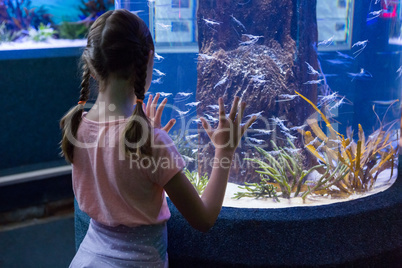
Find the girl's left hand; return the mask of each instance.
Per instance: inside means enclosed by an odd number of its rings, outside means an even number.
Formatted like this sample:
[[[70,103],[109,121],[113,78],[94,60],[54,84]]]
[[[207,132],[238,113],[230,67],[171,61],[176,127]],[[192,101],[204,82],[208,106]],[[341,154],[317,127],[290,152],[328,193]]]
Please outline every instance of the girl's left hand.
[[[160,95],[158,92],[153,100],[153,95],[150,95],[148,99],[147,105],[143,104],[143,109],[144,109],[147,116],[151,121],[152,126],[156,128],[159,128],[167,132],[171,131],[170,130],[176,122],[175,118],[170,120],[169,121],[163,128],[161,125],[161,119],[163,111],[164,108],[167,102],[167,98],[165,98],[159,106],[157,109],[157,106]]]

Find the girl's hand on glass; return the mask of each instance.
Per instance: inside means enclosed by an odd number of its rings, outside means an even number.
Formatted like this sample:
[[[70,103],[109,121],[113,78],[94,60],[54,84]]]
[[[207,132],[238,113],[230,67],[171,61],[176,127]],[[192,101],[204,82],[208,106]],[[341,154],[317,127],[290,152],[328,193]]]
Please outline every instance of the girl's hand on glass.
[[[235,97],[229,116],[226,116],[222,97],[218,99],[219,106],[219,123],[217,129],[212,129],[210,125],[206,119],[202,117],[201,119],[203,127],[213,143],[216,149],[225,152],[233,154],[237,147],[241,139],[245,132],[257,118],[256,116],[251,117],[245,124],[241,124],[241,123],[246,105],[246,103],[242,102],[239,107],[239,97]]]
[[[148,99],[147,105],[143,104],[143,109],[144,109],[147,116],[150,120],[153,127],[162,129],[163,130],[167,132],[171,131],[170,130],[176,122],[175,118],[170,120],[169,121],[163,128],[161,125],[161,119],[164,108],[167,102],[167,98],[164,99],[158,108],[158,102],[160,95],[158,92],[155,97],[154,99],[153,96],[154,95],[150,95]]]

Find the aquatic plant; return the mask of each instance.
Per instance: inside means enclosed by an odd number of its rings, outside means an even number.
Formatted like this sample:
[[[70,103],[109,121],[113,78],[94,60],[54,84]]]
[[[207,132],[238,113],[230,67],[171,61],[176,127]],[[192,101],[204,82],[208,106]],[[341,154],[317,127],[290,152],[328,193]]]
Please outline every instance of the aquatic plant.
[[[291,192],[295,194],[292,196],[298,196],[302,188],[302,186],[305,182],[308,175],[315,170],[324,166],[325,165],[317,165],[307,170],[303,170],[303,159],[299,148],[298,150],[289,138],[288,140],[290,147],[280,148],[276,145],[274,141],[271,142],[275,151],[268,152],[261,148],[255,147],[258,152],[265,158],[264,161],[257,158],[245,158],[245,160],[257,163],[262,170],[256,170],[256,172],[262,174],[265,178],[269,178],[278,183],[282,193],[282,197],[287,198],[291,198]]]
[[[48,14],[44,6],[37,8],[31,8],[31,0],[0,0],[0,20],[5,22],[8,31],[15,32],[24,30],[28,30],[32,27],[36,29],[42,24],[45,25],[54,25],[50,14]]]
[[[208,182],[208,175],[206,172],[203,176],[199,176],[198,172],[194,171],[193,170],[191,173],[189,169],[184,169],[186,177],[187,177],[194,187],[199,195],[203,195],[202,194],[205,189]]]
[[[268,179],[263,177],[259,183],[251,183],[245,182],[245,186],[239,186],[237,187],[243,190],[247,190],[244,192],[239,192],[235,193],[233,198],[238,199],[242,198],[243,197],[255,197],[256,199],[261,198],[273,198],[274,201],[279,202],[281,202],[280,201],[277,195],[277,187],[270,183]]]
[[[178,151],[186,162],[187,164],[187,168],[191,169],[191,170],[196,168],[197,162],[197,150],[198,152],[197,146],[193,146],[195,145],[191,143],[190,142],[192,138],[197,138],[198,134],[190,136],[186,134],[188,134],[188,132],[184,132],[183,136],[181,135],[181,131],[174,131],[171,135],[172,140],[175,141],[175,144],[178,150]]]
[[[380,128],[375,131],[366,139],[365,134],[360,124],[358,132],[358,142],[353,141],[353,132],[350,126],[347,129],[347,139],[343,135],[337,132],[323,113],[307,98],[296,91],[294,92],[306,101],[320,114],[330,133],[330,137],[327,136],[319,125],[317,119],[313,118],[308,119],[307,122],[315,136],[309,131],[301,131],[304,137],[305,143],[305,147],[320,161],[326,165],[326,169],[325,174],[334,178],[337,182],[332,184],[336,186],[339,192],[346,194],[351,194],[357,192],[365,192],[371,190],[380,173],[386,169],[391,168],[390,179],[393,174],[393,169],[395,165],[397,149],[392,146],[390,126],[387,131],[380,121]]]
[[[11,42],[15,40],[21,35],[21,31],[11,31],[7,29],[6,24],[4,21],[1,23],[0,24],[0,43],[5,42]]]
[[[60,38],[69,39],[81,39],[85,38],[89,28],[84,24],[72,22],[63,21],[62,24],[58,26],[59,34]]]
[[[84,24],[88,27],[100,16],[107,11],[113,8],[114,6],[114,0],[93,0],[87,1],[81,0],[81,5],[79,8],[82,13],[82,15],[80,15],[80,19],[81,19],[80,23]]]
[[[57,33],[57,31],[52,28],[48,25],[41,24],[38,28],[37,30],[33,28],[30,28],[28,34],[29,32],[29,39],[30,39],[36,42],[42,42],[46,41]]]

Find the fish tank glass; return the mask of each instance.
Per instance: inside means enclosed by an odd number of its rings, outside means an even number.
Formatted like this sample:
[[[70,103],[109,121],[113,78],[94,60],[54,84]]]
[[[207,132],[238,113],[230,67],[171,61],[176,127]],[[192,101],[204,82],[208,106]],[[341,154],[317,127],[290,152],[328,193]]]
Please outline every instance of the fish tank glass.
[[[50,1],[44,0],[0,0],[0,58],[18,58],[41,57],[45,54],[43,50],[59,48],[69,48],[73,47],[78,48],[85,46],[86,41],[85,36],[90,26],[96,18],[106,11],[114,8],[114,0],[66,0],[54,0]],[[79,54],[79,50],[75,50],[75,54]],[[57,55],[57,53],[52,53],[51,56]]]
[[[216,126],[218,119],[217,98],[223,97],[227,113],[235,95],[247,103],[246,116],[257,115],[258,119],[246,133],[234,156],[224,206],[246,206],[269,207],[316,205],[355,199],[387,189],[397,178],[398,143],[400,123],[401,73],[401,1],[374,0],[370,1],[336,0],[300,1],[296,0],[276,1],[238,0],[229,4],[224,1],[188,0],[153,0],[144,2],[134,1],[116,1],[116,8],[124,8],[136,13],[148,23],[156,44],[154,72],[150,94],[159,93],[169,99],[170,106],[165,111],[165,121],[172,117],[178,120],[170,134],[187,163],[186,174],[201,193],[211,171],[210,161],[215,152],[198,119],[202,116]]]
[[[388,189],[396,179],[400,129],[401,79],[402,71],[401,0],[315,0],[311,1],[289,0],[242,0],[228,1],[206,0],[141,0],[131,1],[90,0],[49,1],[35,0],[2,0],[0,4],[0,58],[16,57],[27,50],[33,55],[40,55],[41,51],[62,47],[77,47],[76,57],[86,43],[85,36],[92,22],[106,10],[125,8],[141,17],[149,27],[155,42],[155,54],[152,84],[148,94],[159,93],[169,101],[162,119],[166,122],[171,118],[176,118],[176,124],[169,133],[187,164],[185,173],[201,194],[211,171],[214,148],[200,123],[201,116],[207,119],[214,128],[218,122],[217,98],[223,97],[227,114],[235,95],[248,104],[244,120],[253,115],[259,116],[242,139],[233,159],[224,205],[238,207],[273,207],[319,205],[364,197]],[[11,162],[6,159],[0,171],[19,166],[18,160]],[[63,162],[56,152],[44,162]],[[34,163],[38,160],[26,160],[24,164]],[[52,144],[54,151],[58,151],[57,144]],[[9,142],[2,148],[11,148]]]

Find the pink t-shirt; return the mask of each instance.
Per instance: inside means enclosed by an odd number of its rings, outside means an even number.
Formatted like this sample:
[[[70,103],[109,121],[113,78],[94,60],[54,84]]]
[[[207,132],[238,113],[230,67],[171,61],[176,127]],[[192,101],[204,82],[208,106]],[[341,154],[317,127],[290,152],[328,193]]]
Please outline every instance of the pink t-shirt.
[[[96,221],[109,226],[125,225],[131,227],[141,225],[158,224],[167,221],[170,216],[163,187],[172,177],[185,167],[185,162],[177,150],[172,140],[165,131],[158,129],[153,130],[152,158],[148,157],[139,158],[135,155],[125,156],[124,147],[120,137],[127,121],[123,119],[109,122],[97,122],[87,119],[84,112],[75,142],[73,170],[72,175],[74,192],[80,208]]]

